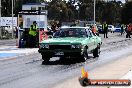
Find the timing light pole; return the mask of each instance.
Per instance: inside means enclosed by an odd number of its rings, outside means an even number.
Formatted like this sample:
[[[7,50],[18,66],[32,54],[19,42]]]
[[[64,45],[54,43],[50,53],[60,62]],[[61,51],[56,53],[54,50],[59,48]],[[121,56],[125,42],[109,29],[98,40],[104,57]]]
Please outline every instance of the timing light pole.
[[[14,14],[13,13],[13,7],[14,9],[13,4],[14,6],[13,1],[13,0],[12,1],[12,38],[14,38],[14,31],[13,22],[13,18]]]
[[[0,1],[0,38],[2,36],[2,32],[1,25],[1,6],[2,8],[1,4],[1,0]]]

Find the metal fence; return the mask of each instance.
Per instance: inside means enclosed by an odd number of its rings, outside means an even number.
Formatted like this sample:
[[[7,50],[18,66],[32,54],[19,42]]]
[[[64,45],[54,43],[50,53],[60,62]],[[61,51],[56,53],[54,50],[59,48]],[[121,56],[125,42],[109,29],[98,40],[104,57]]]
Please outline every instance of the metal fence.
[[[0,39],[12,39],[12,28],[6,27],[1,27],[0,29],[1,31],[0,35]],[[16,33],[17,35],[16,31],[16,30],[17,29],[13,28],[13,38],[16,38]]]

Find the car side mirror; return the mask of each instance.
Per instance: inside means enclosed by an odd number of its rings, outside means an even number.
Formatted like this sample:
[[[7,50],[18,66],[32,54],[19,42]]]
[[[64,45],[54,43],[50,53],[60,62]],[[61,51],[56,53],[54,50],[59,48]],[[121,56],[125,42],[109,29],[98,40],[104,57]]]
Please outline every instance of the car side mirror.
[[[49,36],[47,37],[49,38],[53,38],[53,36],[51,35]]]

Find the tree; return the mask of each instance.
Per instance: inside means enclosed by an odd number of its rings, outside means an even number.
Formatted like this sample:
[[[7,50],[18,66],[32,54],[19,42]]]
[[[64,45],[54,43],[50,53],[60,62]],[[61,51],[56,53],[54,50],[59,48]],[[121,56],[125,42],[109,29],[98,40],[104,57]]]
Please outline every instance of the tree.
[[[79,0],[80,12],[79,10],[80,14],[80,19],[83,20],[92,20],[93,18],[93,2],[92,2],[89,0]]]
[[[49,3],[48,10],[48,18],[51,19],[63,21],[69,21],[73,19],[74,19],[74,13],[73,6],[69,3],[64,2],[66,1],[58,0],[53,0]]]
[[[121,20],[121,15],[120,17],[121,11],[121,7],[122,3],[120,2],[112,1],[108,2],[98,1],[96,5],[96,21],[101,22],[105,21],[109,24],[114,24],[118,22],[118,24]]]
[[[2,16],[6,16],[4,17],[8,16],[11,16],[11,12],[12,10],[10,9],[13,9],[9,6],[13,6],[11,4],[11,0],[2,0],[1,4],[2,2],[1,6],[2,4]]]
[[[97,22],[101,22],[102,23],[104,19],[103,18],[103,13],[104,15],[103,11],[104,13],[104,9],[106,5],[107,4],[103,1],[100,1],[96,2],[96,20]]]
[[[127,24],[132,23],[132,2],[127,2],[123,8],[121,13],[122,23]]]
[[[64,0],[52,0],[49,2],[48,2],[45,0],[17,0],[15,5],[14,10],[15,16],[17,16],[18,12],[20,12],[22,9],[22,4],[30,3],[34,3],[39,2],[44,3],[42,2],[48,3],[48,19],[54,20],[67,21],[72,21],[79,18],[81,20],[93,20],[94,14],[94,10],[93,1],[89,0],[70,0],[67,2]],[[96,1],[96,21],[100,22],[107,21],[109,24],[113,24],[117,22],[121,22],[128,23],[132,21],[132,6],[131,2],[126,3],[124,7],[123,4],[123,3],[119,1],[118,2],[114,1],[107,2],[98,0],[100,1]],[[2,0],[2,16],[11,16],[11,0]]]

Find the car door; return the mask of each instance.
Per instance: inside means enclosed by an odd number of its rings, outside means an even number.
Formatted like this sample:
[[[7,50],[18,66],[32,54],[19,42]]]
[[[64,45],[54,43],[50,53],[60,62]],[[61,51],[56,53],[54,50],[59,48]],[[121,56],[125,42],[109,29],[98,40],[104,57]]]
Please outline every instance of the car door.
[[[95,46],[95,38],[91,30],[87,30],[88,40],[89,38],[88,44],[87,44],[89,48],[89,51],[93,50]]]

